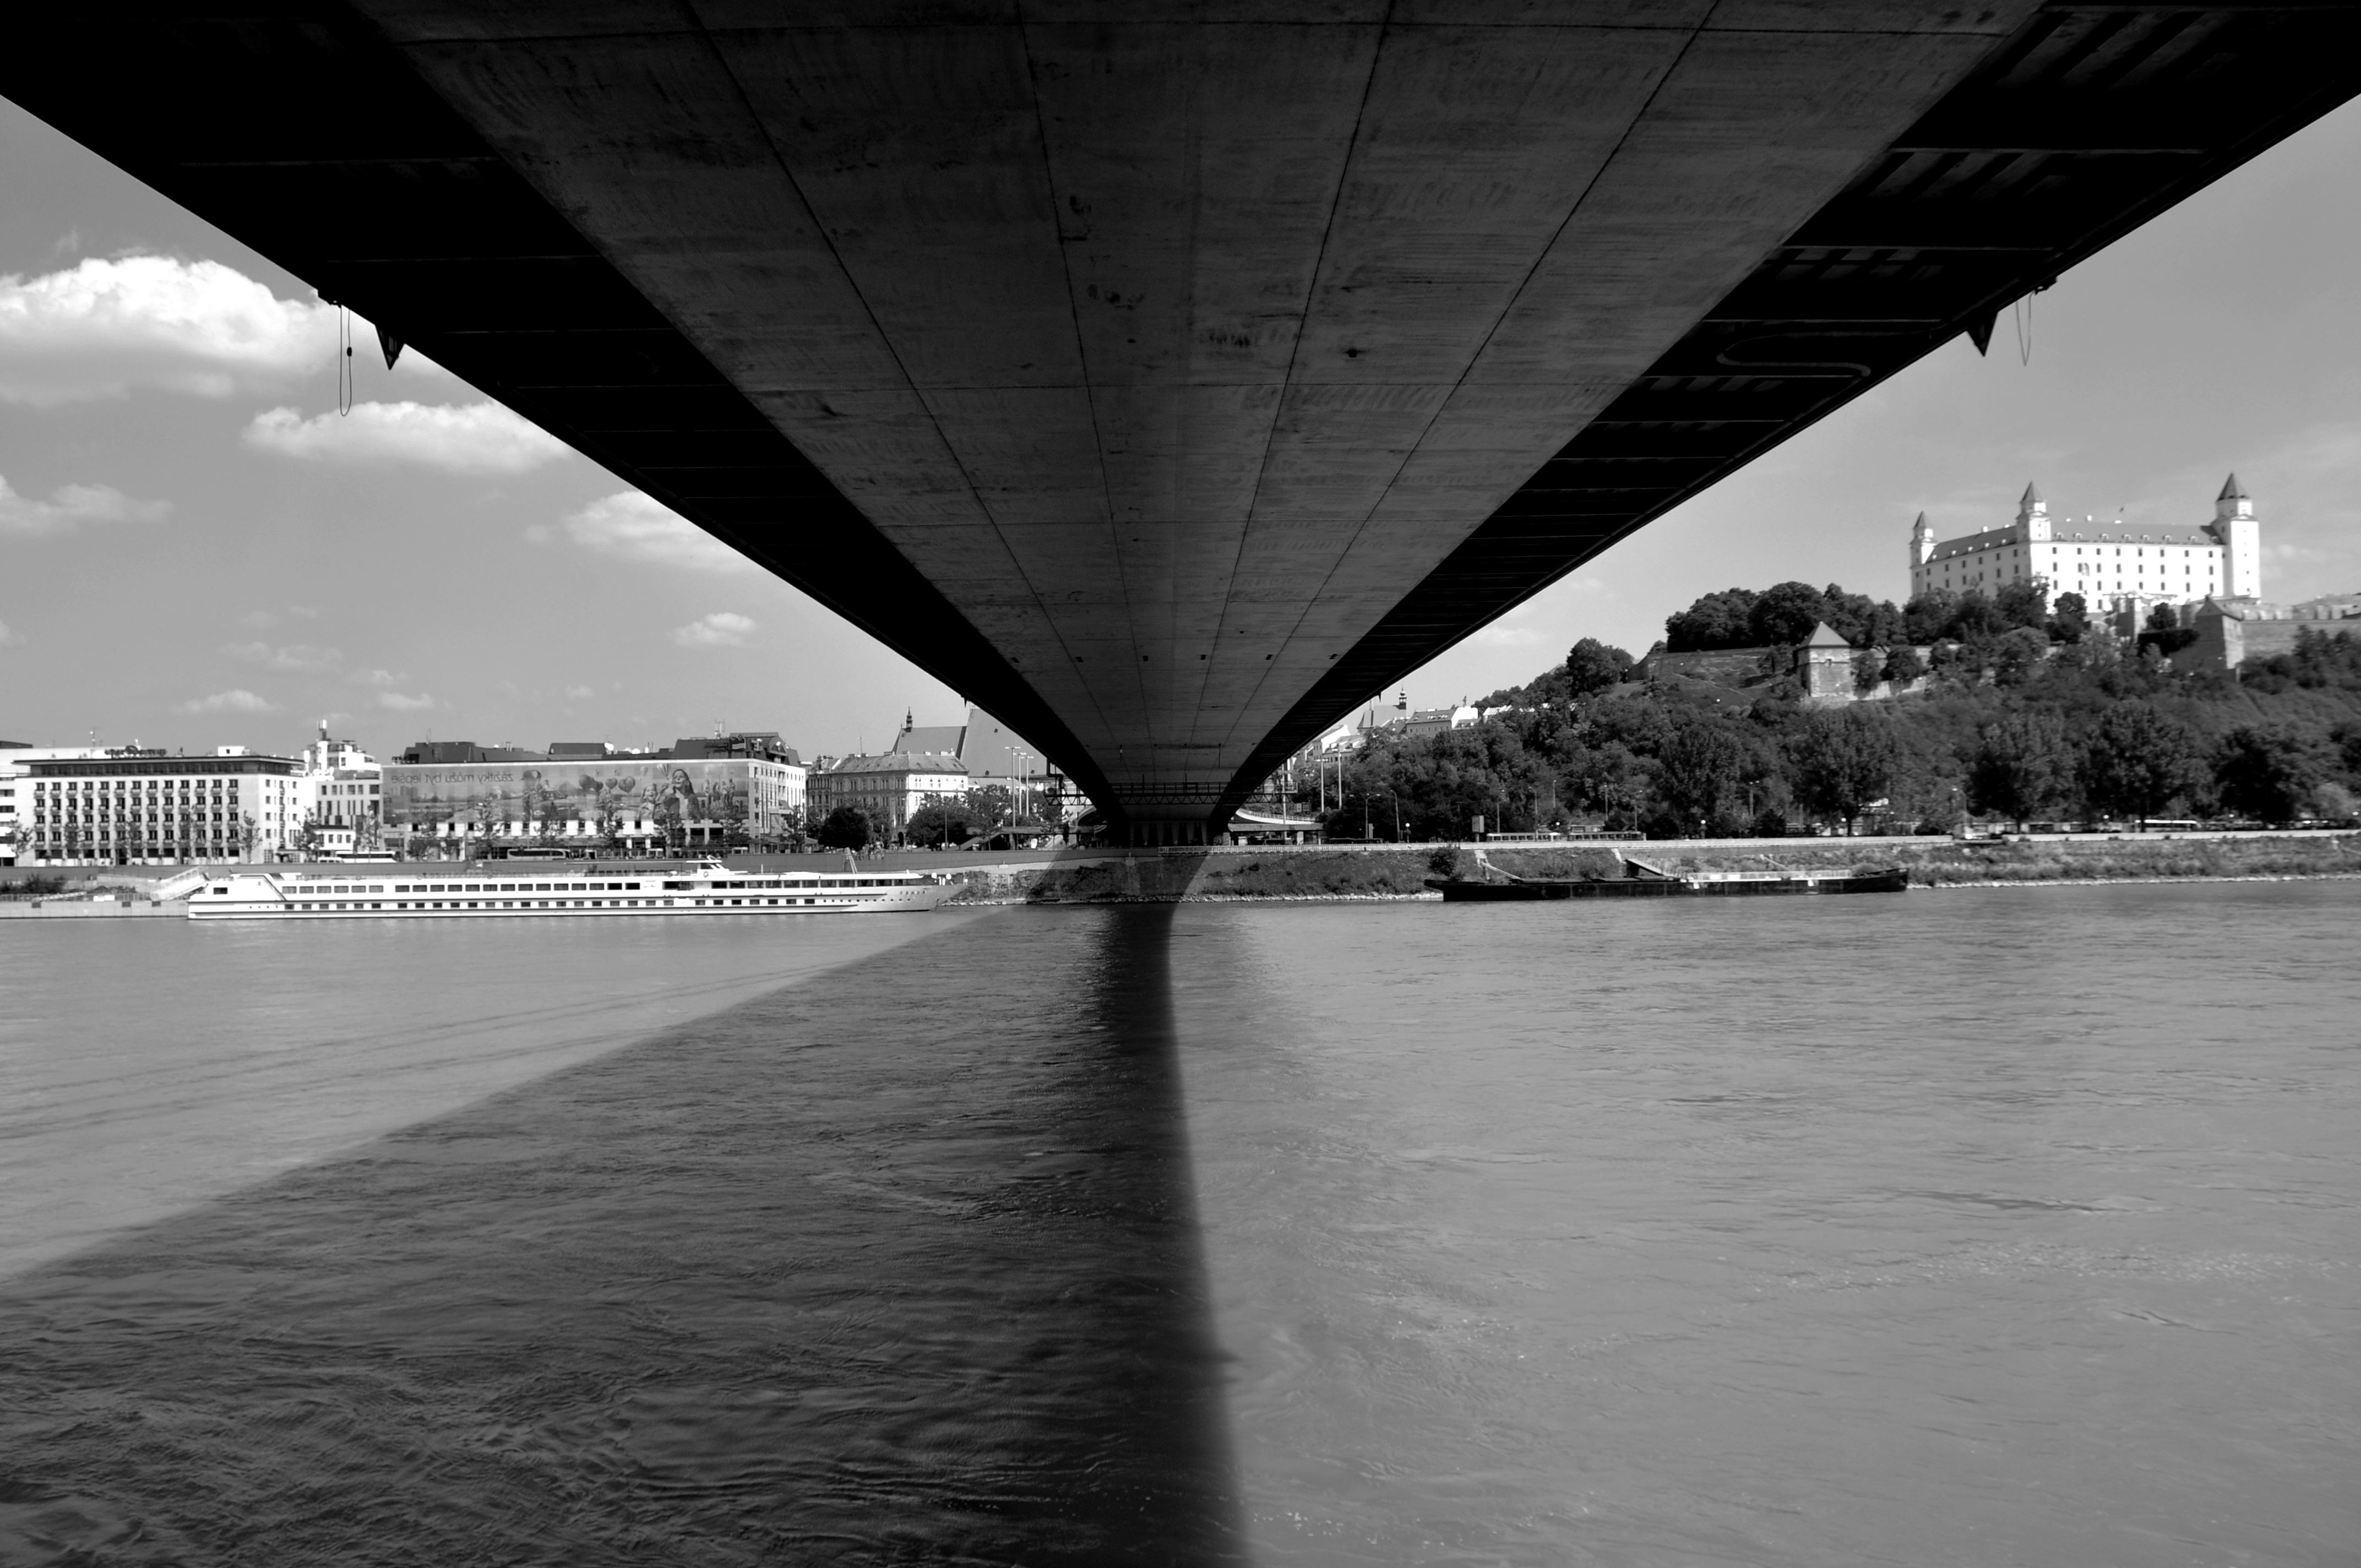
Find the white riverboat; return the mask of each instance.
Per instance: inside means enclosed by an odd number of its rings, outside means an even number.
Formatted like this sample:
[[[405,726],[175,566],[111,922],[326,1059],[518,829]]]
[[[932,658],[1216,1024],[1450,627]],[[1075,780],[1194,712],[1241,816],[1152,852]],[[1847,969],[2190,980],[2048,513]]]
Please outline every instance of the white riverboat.
[[[187,899],[192,919],[260,918],[379,919],[542,917],[591,918],[925,912],[945,903],[958,890],[946,877],[913,872],[735,870],[715,860],[679,865],[554,864],[522,861],[435,866],[432,862],[341,871],[238,869],[210,876]]]

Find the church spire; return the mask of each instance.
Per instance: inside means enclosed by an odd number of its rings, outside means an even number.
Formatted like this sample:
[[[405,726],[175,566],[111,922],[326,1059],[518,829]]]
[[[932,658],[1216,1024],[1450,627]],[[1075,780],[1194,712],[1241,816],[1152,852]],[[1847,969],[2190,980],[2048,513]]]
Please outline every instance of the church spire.
[[[2228,477],[2223,488],[2217,497],[2217,501],[2245,500],[2250,499],[2241,485],[2235,474],[2232,472]]]

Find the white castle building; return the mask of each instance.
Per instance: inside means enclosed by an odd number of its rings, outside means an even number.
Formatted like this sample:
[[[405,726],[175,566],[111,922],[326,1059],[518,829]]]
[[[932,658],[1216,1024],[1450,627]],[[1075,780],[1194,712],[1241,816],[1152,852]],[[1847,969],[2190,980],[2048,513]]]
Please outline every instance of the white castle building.
[[[2087,517],[2081,531],[2072,531],[2072,520],[2054,523],[2036,485],[2027,485],[2014,524],[1948,541],[1937,541],[1923,511],[1915,523],[1910,541],[1911,596],[1936,590],[1994,592],[2013,582],[2039,579],[2050,594],[2079,593],[2094,618],[2104,612],[2144,613],[2155,604],[2184,605],[2211,598],[2258,598],[2260,587],[2258,521],[2251,499],[2232,473],[2216,499],[2214,519],[2194,529],[2136,532],[2096,530]]]

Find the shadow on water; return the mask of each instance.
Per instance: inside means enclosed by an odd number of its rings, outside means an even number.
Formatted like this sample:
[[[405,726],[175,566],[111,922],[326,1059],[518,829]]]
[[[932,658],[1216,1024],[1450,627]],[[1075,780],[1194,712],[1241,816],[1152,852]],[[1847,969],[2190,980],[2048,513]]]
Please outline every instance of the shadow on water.
[[[205,1207],[0,1287],[0,1559],[12,1563],[1243,1563],[1191,1179],[1171,1014],[1169,905],[1000,916],[750,1003]]]

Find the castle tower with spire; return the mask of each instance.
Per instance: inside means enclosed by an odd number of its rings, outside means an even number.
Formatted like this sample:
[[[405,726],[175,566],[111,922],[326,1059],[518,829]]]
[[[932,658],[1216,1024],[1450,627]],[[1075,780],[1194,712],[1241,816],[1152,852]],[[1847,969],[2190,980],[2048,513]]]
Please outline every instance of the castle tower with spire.
[[[2016,521],[2026,543],[2048,543],[2052,536],[2052,526],[2048,514],[2047,503],[2035,483],[2029,482],[2021,499]]]
[[[2230,474],[2216,499],[2214,519],[2207,529],[2224,546],[2225,587],[2228,597],[2260,598],[2259,527],[2253,502],[2234,473]]]
[[[1910,565],[1914,580],[1933,555],[1936,542],[1933,529],[1923,510],[1918,513],[1912,532],[1910,549]]]

